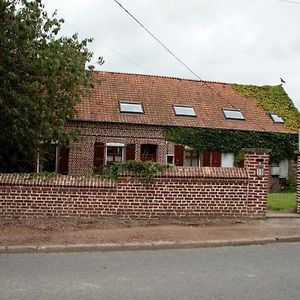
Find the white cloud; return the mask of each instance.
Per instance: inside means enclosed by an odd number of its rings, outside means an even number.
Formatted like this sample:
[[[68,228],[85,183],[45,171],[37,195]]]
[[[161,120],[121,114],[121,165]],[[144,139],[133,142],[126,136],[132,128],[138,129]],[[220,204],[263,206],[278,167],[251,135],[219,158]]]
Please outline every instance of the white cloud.
[[[299,36],[300,20],[300,6],[274,0],[188,0],[184,1],[175,0],[171,1],[163,0],[119,0],[122,4],[202,78],[207,80],[255,84],[280,84],[279,78],[283,77],[287,81],[285,89],[300,110],[300,56],[300,40]],[[58,10],[58,15],[66,20],[63,33],[70,34],[78,30],[81,37],[94,37],[95,41],[91,47],[96,57],[103,56],[106,62],[102,69],[127,72],[149,73],[160,75],[168,75],[194,78],[191,74],[184,68],[140,27],[112,0],[43,0],[48,11]],[[123,57],[104,47],[104,44],[116,50],[128,59]],[[137,65],[128,60],[134,61]]]

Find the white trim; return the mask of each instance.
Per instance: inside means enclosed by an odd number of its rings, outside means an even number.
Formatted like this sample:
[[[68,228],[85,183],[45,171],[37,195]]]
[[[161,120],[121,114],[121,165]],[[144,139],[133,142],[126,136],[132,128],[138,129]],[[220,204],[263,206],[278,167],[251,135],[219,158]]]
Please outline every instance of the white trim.
[[[167,159],[169,155],[169,157],[173,157],[173,161],[172,159],[173,163],[168,165],[174,165],[174,161],[175,159],[174,154],[166,154],[166,164],[168,164],[168,159]]]
[[[126,145],[123,143],[106,143],[106,147],[123,147]]]
[[[122,157],[121,161],[124,161],[125,159],[124,154],[125,156],[125,144],[119,143],[106,143],[105,150],[105,165],[107,165],[107,147],[121,147],[122,149]]]

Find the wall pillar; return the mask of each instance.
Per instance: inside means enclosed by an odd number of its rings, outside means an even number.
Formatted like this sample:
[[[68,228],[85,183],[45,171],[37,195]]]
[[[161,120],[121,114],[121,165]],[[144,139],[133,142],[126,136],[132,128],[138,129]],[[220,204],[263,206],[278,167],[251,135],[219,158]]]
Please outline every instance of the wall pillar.
[[[300,151],[296,151],[295,153],[297,156],[297,176],[296,174],[297,178],[297,213],[299,213],[300,215]]]
[[[260,149],[243,149],[245,156],[245,162],[244,166],[246,169],[249,177],[248,188],[247,210],[249,217],[259,217],[263,218],[266,216],[267,206],[267,201],[269,182],[269,154],[271,150],[265,149]]]

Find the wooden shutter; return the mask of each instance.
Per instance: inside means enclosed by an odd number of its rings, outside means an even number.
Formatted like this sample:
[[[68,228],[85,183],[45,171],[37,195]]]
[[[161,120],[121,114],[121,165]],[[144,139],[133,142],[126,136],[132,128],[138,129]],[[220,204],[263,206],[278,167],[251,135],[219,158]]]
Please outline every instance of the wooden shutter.
[[[58,152],[58,173],[66,175],[68,174],[69,156],[69,148],[67,147],[59,147]]]
[[[97,168],[102,168],[104,165],[104,152],[105,146],[104,148],[104,143],[98,142],[97,141],[94,145],[94,167]]]
[[[205,167],[210,167],[211,165],[211,151],[207,150],[204,150],[203,153],[203,157],[202,166]]]
[[[242,161],[239,161],[237,166],[240,168],[244,168],[244,160],[240,160]]]
[[[214,167],[221,167],[221,151],[215,150],[216,151],[212,151],[211,154],[211,166]]]
[[[135,144],[129,144],[127,145],[126,146],[126,160],[135,160]]]
[[[182,145],[175,145],[174,148],[174,152],[175,166],[183,166],[184,158],[184,146]]]

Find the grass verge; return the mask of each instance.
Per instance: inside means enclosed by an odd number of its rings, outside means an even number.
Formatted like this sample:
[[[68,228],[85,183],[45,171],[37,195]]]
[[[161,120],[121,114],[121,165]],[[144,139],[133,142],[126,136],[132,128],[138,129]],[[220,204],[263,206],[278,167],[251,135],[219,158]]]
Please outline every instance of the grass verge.
[[[267,205],[268,209],[273,210],[293,211],[293,213],[296,209],[296,193],[270,193],[268,196],[268,200]]]

